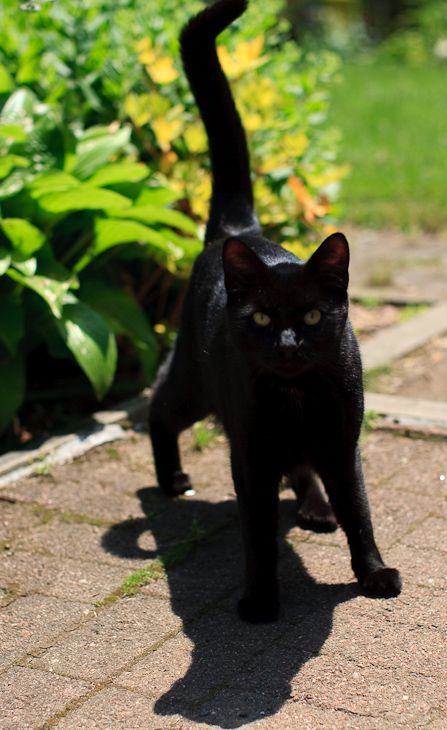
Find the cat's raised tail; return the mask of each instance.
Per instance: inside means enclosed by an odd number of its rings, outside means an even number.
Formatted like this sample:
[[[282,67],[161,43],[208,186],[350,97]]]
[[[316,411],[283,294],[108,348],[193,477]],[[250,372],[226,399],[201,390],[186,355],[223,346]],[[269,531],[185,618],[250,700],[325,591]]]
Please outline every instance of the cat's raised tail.
[[[250,164],[245,133],[227,80],[218,60],[215,41],[216,37],[245,11],[249,0],[220,0],[191,19],[183,29],[180,38],[183,65],[207,132],[213,177],[213,188],[209,220],[206,231],[205,242],[243,232],[260,232],[260,226],[254,211],[253,194],[250,176]]]

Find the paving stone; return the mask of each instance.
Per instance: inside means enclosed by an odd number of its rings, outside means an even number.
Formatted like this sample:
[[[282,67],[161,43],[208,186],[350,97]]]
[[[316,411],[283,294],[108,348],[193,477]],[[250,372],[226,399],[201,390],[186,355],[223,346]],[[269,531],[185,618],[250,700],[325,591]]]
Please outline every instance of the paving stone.
[[[105,550],[103,543],[105,535],[109,533],[109,528],[90,524],[62,522],[55,518],[48,524],[39,525],[32,530],[24,531],[14,542],[15,551],[34,552],[59,558],[68,558],[87,561],[104,566],[105,573],[108,566],[120,567],[127,566],[132,570],[142,566],[143,558],[132,558],[125,555],[116,555]],[[136,541],[137,549],[146,553],[151,552],[156,556],[157,548],[155,539],[149,530],[145,530],[138,537]],[[126,546],[128,542],[123,540]]]
[[[164,730],[221,727],[341,730],[394,730],[400,728],[447,727],[445,645],[447,630],[447,604],[444,527],[447,522],[446,485],[438,476],[447,475],[445,443],[407,439],[380,432],[369,433],[364,446],[366,472],[377,540],[387,564],[400,568],[405,585],[399,598],[374,600],[361,595],[350,566],[350,556],[343,531],[318,536],[295,526],[296,500],[290,489],[281,493],[280,547],[281,619],[272,625],[248,626],[237,618],[236,603],[242,591],[244,561],[225,444],[217,442],[202,454],[190,451],[191,433],[183,438],[184,460],[197,486],[196,495],[174,500],[165,499],[156,486],[147,435],[102,447],[46,477],[24,480],[14,488],[28,503],[0,503],[6,537],[13,542],[0,561],[5,591],[37,591],[0,609],[3,662],[8,677],[21,677],[7,685],[8,706],[20,707],[20,696],[33,698],[16,727],[41,728],[45,721],[65,730],[83,728]],[[131,571],[146,565],[153,556],[190,542],[194,549],[182,561],[167,568],[167,575],[144,586],[136,596],[97,608],[97,617],[90,610],[92,600],[105,595]],[[45,512],[46,508],[80,514],[62,516]],[[106,519],[112,526],[87,524],[92,519]],[[40,595],[44,592],[67,596],[70,600]]]
[[[433,512],[434,502],[433,498],[422,494],[409,493],[404,500],[402,493],[389,489],[387,485],[373,490],[370,495],[370,504],[375,536],[378,545],[381,551],[385,550],[400,540],[406,543],[406,535],[417,523],[421,523]],[[424,529],[421,524],[420,529]]]
[[[30,533],[36,522],[36,518],[30,505],[18,502],[12,503],[4,500],[0,500],[0,543],[10,543],[16,539],[16,537],[24,533]]]
[[[337,709],[322,709],[310,702],[290,698],[276,710],[275,708],[279,703],[278,699],[261,692],[255,693],[235,688],[224,690],[210,701],[197,710],[197,718],[199,722],[203,713],[209,724],[205,727],[237,728],[242,727],[246,730],[259,729],[290,730],[294,728],[301,730],[380,730],[395,730],[403,725],[380,718],[380,727],[375,717],[366,717],[360,713],[344,712]]]
[[[374,487],[388,479],[397,471],[401,471],[405,463],[402,462],[402,458],[408,458],[408,439],[402,438],[398,436],[383,432],[378,431],[368,433],[361,446],[365,479],[368,491],[372,490]]]
[[[19,598],[0,610],[0,632],[1,638],[0,667],[5,667],[28,651],[48,647],[63,630],[70,630],[89,614],[89,606],[85,604],[37,595],[32,595],[23,598]]]
[[[31,662],[32,666],[39,667],[80,678],[93,679],[102,679],[112,675],[122,667],[152,648],[158,641],[181,628],[180,620],[173,615],[168,604],[158,598],[137,596],[120,600],[102,609],[96,618],[85,623],[78,629],[68,634]]]
[[[70,702],[80,697],[89,691],[91,684],[82,681],[54,675],[26,667],[15,667],[10,669],[0,677],[0,695],[1,699],[0,720],[0,727],[4,730],[24,730],[31,728],[39,727],[55,714],[64,710]]]
[[[166,642],[155,651],[140,661],[129,671],[116,677],[116,684],[132,687],[157,699],[155,706],[156,711],[163,714],[181,713],[224,682],[228,682],[249,661],[258,655],[263,649],[265,643],[270,644],[284,630],[279,623],[254,626],[234,620],[233,616],[224,612],[214,611],[185,627],[184,633]],[[181,662],[175,660],[179,655],[183,658]]]
[[[179,717],[167,723],[153,712],[153,701],[133,691],[128,691],[116,688],[107,688],[97,694],[65,717],[61,718],[54,726],[58,730],[86,730],[86,728],[95,728],[95,730],[139,730],[182,730],[183,726]]]
[[[419,548],[435,550],[443,553],[447,552],[447,518],[429,517],[403,538],[402,543],[418,549]]]
[[[124,578],[133,571],[126,565],[119,567],[98,565],[91,562],[62,558],[57,559],[37,554],[18,553],[5,560],[0,560],[0,586],[6,587],[13,582],[15,593],[22,595],[39,592],[45,595],[51,595],[58,598],[91,603],[102,600],[119,587]]]
[[[408,583],[409,590],[412,585],[416,596],[418,586],[424,586],[437,589],[447,587],[447,570],[445,558],[445,554],[434,550],[428,550],[420,548],[412,548],[402,545],[398,545],[387,551],[387,562],[392,565],[396,566],[400,570],[404,583]]]
[[[371,667],[366,653],[362,661],[351,661],[343,656],[336,657],[325,654],[311,659],[292,682],[292,696],[301,701],[310,701],[322,708],[335,709],[356,714],[364,714],[399,722],[415,723],[428,716],[435,710],[446,710],[446,681],[444,677],[408,673],[378,666]]]

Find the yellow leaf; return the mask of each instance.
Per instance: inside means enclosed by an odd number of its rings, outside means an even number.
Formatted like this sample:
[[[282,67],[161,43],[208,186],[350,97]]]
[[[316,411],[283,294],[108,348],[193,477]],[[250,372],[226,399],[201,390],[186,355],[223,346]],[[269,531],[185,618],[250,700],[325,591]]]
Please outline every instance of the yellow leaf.
[[[186,128],[183,135],[189,151],[193,153],[205,152],[208,146],[206,133],[202,125],[196,125],[191,125]]]
[[[307,245],[298,240],[294,240],[296,241],[285,242],[280,245],[284,248],[292,253],[300,259],[305,261],[308,260],[318,247],[318,244],[309,244]]]
[[[148,105],[150,109],[151,115],[155,117],[160,117],[165,115],[169,112],[170,108],[170,100],[164,97],[155,91],[151,91],[149,95],[144,95],[148,101]]]
[[[263,127],[263,118],[259,113],[255,113],[246,112],[242,114],[242,118],[243,124],[246,130],[246,131],[250,132],[255,131]]]
[[[241,75],[245,72],[264,64],[269,60],[268,56],[259,57],[264,41],[264,35],[260,34],[258,37],[251,41],[245,41],[238,44],[233,55],[229,54],[225,46],[222,45],[217,48],[218,57],[225,74],[230,78],[235,78]]]
[[[275,154],[268,158],[263,163],[260,169],[262,174],[267,174],[286,165],[288,161],[286,156],[284,152],[280,152],[279,154]]]
[[[247,69],[258,57],[262,49],[264,41],[264,35],[262,34],[258,36],[258,37],[251,41],[240,42],[236,48],[234,55],[240,66]]]
[[[150,65],[146,66],[147,71],[155,83],[162,84],[169,83],[178,78],[178,74],[177,70],[173,68],[173,59],[170,57],[165,57],[159,59]]]
[[[351,172],[351,166],[348,164],[337,167],[332,167],[320,174],[309,174],[308,177],[311,184],[315,187],[324,187],[329,184],[340,180]]]
[[[211,177],[206,173],[202,176],[202,180],[198,184],[194,186],[191,204],[192,209],[195,215],[199,216],[202,220],[206,220],[208,215],[209,207],[209,201],[211,197],[212,188]]]
[[[309,140],[307,136],[304,132],[298,132],[294,134],[289,133],[284,136],[283,140],[283,144],[286,152],[289,156],[296,157],[300,157],[309,144]]]
[[[136,50],[140,52],[143,52],[151,49],[152,47],[152,42],[150,38],[148,37],[143,37],[136,45]]]
[[[151,123],[151,125],[159,145],[163,152],[168,152],[170,148],[170,143],[181,134],[182,128],[182,122],[176,119],[169,121],[161,117],[154,119]]]
[[[145,94],[138,96],[132,93],[127,96],[125,100],[125,111],[137,127],[142,127],[149,122],[151,115],[149,109],[149,96]]]
[[[233,60],[225,46],[221,45],[217,49],[218,57],[222,68],[224,72],[227,77],[232,78],[237,75],[238,69],[238,64]]]
[[[137,50],[141,52],[138,58],[139,62],[143,64],[149,64],[154,62],[156,57],[154,49],[152,47],[152,42],[150,38],[146,37],[141,40],[137,45]]]

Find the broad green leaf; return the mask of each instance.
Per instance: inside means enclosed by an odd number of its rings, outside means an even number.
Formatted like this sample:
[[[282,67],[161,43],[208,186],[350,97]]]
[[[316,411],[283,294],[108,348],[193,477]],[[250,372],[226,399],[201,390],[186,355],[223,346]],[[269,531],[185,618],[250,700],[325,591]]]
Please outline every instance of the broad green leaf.
[[[13,356],[0,356],[0,401],[1,405],[0,412],[0,432],[4,431],[23,401],[25,390],[25,364],[23,356],[20,352]]]
[[[33,199],[37,199],[46,194],[69,190],[80,186],[81,184],[79,180],[65,171],[59,170],[51,170],[42,174],[27,185],[27,190],[30,190],[30,195]]]
[[[11,355],[15,355],[19,344],[24,335],[25,330],[24,323],[24,311],[22,305],[3,297],[0,301],[0,339],[6,347]]]
[[[32,277],[35,273],[37,266],[37,261],[35,257],[30,258],[25,254],[24,254],[19,251],[13,251],[11,254],[11,266],[12,266],[27,277]]]
[[[0,64],[0,93],[6,93],[12,90],[13,86],[13,82],[11,77],[8,71],[3,64]]]
[[[70,171],[81,180],[85,180],[90,177],[101,167],[109,162],[111,157],[119,152],[130,140],[131,126],[126,126],[114,133],[109,131],[103,132],[97,136],[92,133],[88,137],[81,140],[77,147],[77,153],[75,163]]]
[[[0,122],[3,124],[13,124],[18,121],[20,121],[25,117],[32,118],[33,114],[33,107],[37,100],[36,96],[30,89],[22,88],[13,92],[4,105],[0,115]]]
[[[99,280],[91,280],[83,283],[79,293],[80,298],[101,314],[109,323],[115,334],[123,334],[130,338],[138,347],[152,351],[154,355],[154,364],[157,354],[157,343],[147,319],[144,313],[138,304],[126,291],[121,288],[110,286]]]
[[[92,185],[96,187],[101,187],[120,182],[138,182],[148,177],[150,173],[146,165],[140,163],[122,162],[104,166],[95,172],[94,175],[84,184]]]
[[[25,185],[28,182],[34,177],[33,173],[26,169],[20,169],[13,172],[0,183],[0,199],[3,199],[11,197],[17,194]]]
[[[0,179],[2,179],[9,175],[12,170],[17,167],[29,167],[29,161],[25,158],[21,156],[13,154],[10,154],[0,158]]]
[[[110,208],[124,208],[131,205],[131,201],[127,198],[117,193],[106,189],[89,187],[85,184],[77,188],[45,195],[39,198],[39,207],[46,211],[54,214],[79,210],[106,210]]]
[[[179,192],[177,192],[163,188],[154,188],[144,187],[135,202],[135,206],[145,206],[147,205],[164,206],[177,200],[183,195]]]
[[[48,304],[54,316],[59,320],[62,316],[62,309],[65,295],[72,284],[72,279],[62,282],[39,275],[29,276],[24,275],[10,267],[6,273],[11,278],[17,282],[39,294]]]
[[[11,252],[1,246],[0,251],[0,276],[2,276],[8,269],[11,263]]]
[[[132,242],[137,242],[141,244],[150,244],[162,254],[166,257],[167,255],[175,253],[169,243],[163,235],[138,222],[134,221],[114,219],[97,219],[95,222],[95,238],[92,248],[77,263],[74,267],[75,272],[80,271],[94,258],[110,248],[115,246]]]
[[[106,321],[94,310],[82,302],[78,302],[74,304],[68,304],[64,306],[62,319],[58,323],[61,334],[66,344],[89,379],[98,398],[102,398],[109,389],[113,381],[117,359],[117,351],[115,337]]]
[[[161,223],[172,226],[193,234],[197,236],[197,228],[196,224],[192,219],[178,211],[154,205],[147,205],[143,206],[133,206],[125,210],[108,210],[110,216],[135,220],[148,224]]]
[[[22,127],[18,125],[14,124],[2,124],[0,127],[0,138],[7,139],[13,139],[14,142],[21,143],[26,141],[27,137],[26,133]]]
[[[24,255],[28,257],[44,245],[46,238],[42,231],[24,219],[18,218],[6,218],[0,220],[0,227],[15,249],[19,251]]]

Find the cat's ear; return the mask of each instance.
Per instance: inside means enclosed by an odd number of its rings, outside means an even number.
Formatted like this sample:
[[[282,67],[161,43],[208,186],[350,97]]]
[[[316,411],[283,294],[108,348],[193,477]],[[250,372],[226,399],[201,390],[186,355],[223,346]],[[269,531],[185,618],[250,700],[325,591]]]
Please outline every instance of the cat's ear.
[[[251,248],[238,238],[230,237],[225,242],[223,246],[222,255],[223,266],[225,277],[225,285],[227,292],[236,291],[246,291],[253,287],[265,273],[265,265]]]
[[[322,277],[331,279],[335,285],[337,283],[347,289],[349,277],[348,271],[349,265],[349,247],[346,237],[341,233],[334,233],[325,239],[309,260],[306,265],[314,277]]]

